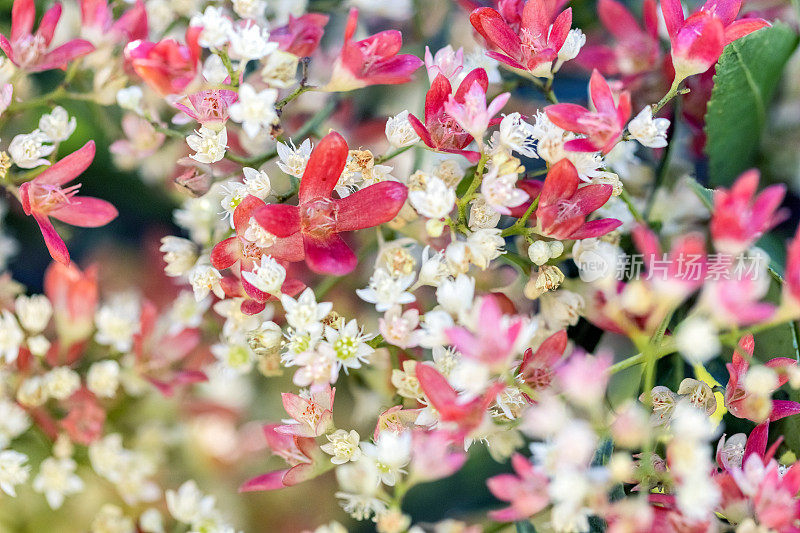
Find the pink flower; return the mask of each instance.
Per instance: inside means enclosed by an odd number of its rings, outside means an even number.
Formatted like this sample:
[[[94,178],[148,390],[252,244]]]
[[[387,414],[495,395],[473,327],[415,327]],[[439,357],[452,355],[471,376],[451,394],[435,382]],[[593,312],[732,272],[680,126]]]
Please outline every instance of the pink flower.
[[[46,271],[44,278],[44,292],[53,305],[56,329],[61,342],[68,346],[85,340],[91,336],[94,328],[94,317],[98,302],[98,269],[95,264],[82,272],[74,263],[66,265],[59,262],[52,262]]]
[[[477,332],[473,333],[463,327],[447,328],[445,332],[450,343],[466,357],[482,363],[493,368],[502,370],[507,368],[509,360],[514,354],[516,342],[522,330],[523,324],[522,320],[518,318],[506,321],[498,304],[494,297],[488,296],[483,298],[477,320]]]
[[[741,20],[735,20],[741,7],[741,0],[707,0],[700,10],[685,18],[680,0],[662,0],[661,7],[672,48],[672,60],[675,71],[674,85],[689,76],[705,72],[717,62],[725,45],[768,25],[767,21],[757,18],[749,18]]]
[[[731,325],[744,326],[758,323],[768,320],[774,313],[776,308],[773,304],[759,301],[766,295],[769,282],[764,273],[756,270],[744,269],[739,275],[734,268],[734,274],[706,282],[704,286],[701,299],[702,303],[719,322]]]
[[[304,258],[301,235],[297,233],[281,239],[269,234],[256,223],[254,215],[257,210],[267,205],[264,201],[254,195],[247,195],[234,210],[233,220],[236,235],[217,243],[212,250],[210,258],[213,266],[219,270],[230,268],[239,262],[239,273],[252,271],[263,256],[268,255],[279,261],[298,261]],[[267,300],[276,298],[260,290],[240,275],[241,289],[252,299],[244,301],[241,309],[247,314],[254,314],[263,310]],[[282,293],[293,296],[303,290],[306,286],[301,282],[287,277],[281,288]],[[231,288],[226,286],[226,293],[231,292]]]
[[[613,359],[610,353],[603,353],[593,356],[583,353],[575,353],[557,371],[558,383],[566,396],[574,402],[584,406],[591,406],[602,400],[605,393],[609,378],[608,370],[612,363]]]
[[[421,388],[431,405],[437,412],[442,422],[452,422],[458,426],[462,434],[466,434],[480,425],[487,412],[487,408],[493,403],[496,397],[505,387],[502,383],[495,383],[482,395],[470,400],[459,396],[443,375],[430,365],[420,363],[415,366],[415,373]]]
[[[581,182],[574,165],[568,159],[562,159],[550,168],[539,196],[539,202],[535,213],[536,221],[546,235],[559,239],[581,239],[601,236],[622,225],[619,220],[608,218],[586,222],[586,217],[606,203],[612,194],[612,186],[605,184],[593,184],[577,187]]]
[[[0,117],[11,103],[12,99],[13,91],[13,85],[9,83],[0,86]]]
[[[494,496],[502,501],[509,502],[510,506],[498,511],[493,511],[489,513],[490,518],[498,522],[511,522],[525,519],[541,511],[549,504],[548,485],[548,477],[521,454],[516,453],[512,456],[511,463],[516,474],[501,474],[487,479],[487,486]]]
[[[196,77],[201,50],[198,43],[198,38],[202,29],[189,27],[186,32],[186,45],[181,44],[173,39],[165,39],[157,43],[141,40],[130,42],[125,48],[125,58],[137,74],[156,91],[163,95],[181,93]]]
[[[322,139],[313,150],[301,180],[299,191],[299,205],[269,204],[256,210],[254,216],[262,227],[279,238],[301,238],[307,264],[314,272],[342,275],[352,272],[358,259],[339,234],[375,226],[392,220],[403,206],[408,192],[406,186],[398,182],[386,181],[365,187],[345,198],[333,199],[331,194],[345,166],[348,154],[348,145],[337,132],[331,132]]]
[[[238,94],[234,91],[222,89],[223,90],[206,90],[192,94],[187,97],[189,105],[181,102],[173,104],[179,109],[202,125],[215,130],[221,129],[229,117],[229,107],[238,100]]]
[[[166,137],[164,133],[158,132],[149,120],[129,112],[122,117],[121,125],[125,138],[114,141],[109,147],[109,152],[118,156],[117,164],[132,167],[138,166],[143,159],[152,155],[161,147]]]
[[[453,96],[450,81],[443,75],[438,75],[434,80],[426,96],[424,115],[424,125],[415,115],[409,115],[409,120],[416,133],[429,148],[437,151],[464,155],[470,162],[475,163],[480,159],[480,152],[463,150],[472,142],[473,137],[451,116],[446,112],[446,107],[451,100],[455,104],[465,104],[467,92],[476,84],[483,90],[484,94],[488,88],[488,77],[484,69],[474,69],[463,80]]]
[[[786,186],[782,184],[772,185],[763,190],[760,194],[756,195],[759,181],[759,170],[752,169],[742,174],[735,182],[729,191],[719,187],[714,194],[714,209],[710,225],[710,229],[715,248],[720,252],[732,255],[736,255],[746,250],[767,231],[782,221],[789,214],[784,210],[778,210],[786,191]]]
[[[618,76],[633,77],[652,71],[657,66],[661,53],[658,32],[657,6],[655,0],[644,0],[642,8],[644,27],[642,28],[628,9],[621,3],[614,0],[599,0],[597,9],[601,23],[616,41],[613,45],[588,45],[583,48],[577,58],[578,63],[587,68],[596,68],[605,76]]]
[[[61,4],[56,3],[43,15],[36,33],[32,33],[36,13],[34,0],[14,0],[12,11],[10,39],[0,34],[0,47],[12,63],[21,68],[30,71],[41,71],[64,67],[75,58],[85,55],[93,51],[94,47],[90,42],[80,39],[71,40],[53,50],[49,50],[61,13]]]
[[[629,91],[622,91],[619,96],[619,103],[615,104],[614,98],[610,87],[601,74],[595,69],[592,74],[590,82],[590,96],[596,111],[594,112],[575,104],[557,104],[546,107],[545,111],[549,119],[556,125],[567,131],[585,134],[587,138],[575,139],[565,143],[565,147],[570,151],[589,152],[601,151],[606,155],[619,141],[626,124],[631,114],[631,99]]]
[[[73,442],[84,445],[88,445],[100,438],[103,434],[103,428],[106,418],[106,413],[99,403],[95,395],[86,388],[82,387],[67,400],[68,414],[60,423],[61,427],[67,434]]]
[[[330,18],[326,15],[315,13],[308,13],[299,17],[289,16],[288,24],[270,30],[270,40],[278,43],[281,50],[291,53],[300,57],[310,56],[318,46],[324,32],[324,27]]]
[[[53,259],[65,264],[70,262],[69,253],[63,240],[54,229],[49,216],[71,225],[83,227],[98,227],[107,224],[117,216],[117,209],[107,201],[91,197],[78,197],[79,184],[62,189],[63,185],[79,176],[91,164],[95,154],[95,143],[89,140],[83,147],[64,158],[47,169],[31,181],[20,186],[19,193],[24,212],[34,217],[41,230],[48,249]]]
[[[546,338],[534,353],[529,347],[525,352],[518,372],[524,382],[535,390],[543,390],[549,388],[553,378],[555,367],[564,355],[568,341],[566,330],[561,330]]]
[[[434,81],[440,73],[449,80],[453,80],[463,69],[463,48],[460,48],[456,51],[449,45],[437,51],[435,55],[432,55],[428,46],[426,46],[425,59],[425,64],[430,84]]]
[[[140,375],[149,381],[165,396],[171,396],[177,386],[206,381],[207,377],[203,371],[181,368],[191,353],[200,344],[201,336],[199,329],[186,328],[174,333],[167,332],[157,324],[158,312],[154,304],[147,299],[142,305],[139,332],[133,336],[133,352],[135,356],[135,367]]]
[[[326,384],[323,389],[312,391],[308,398],[289,393],[281,393],[283,405],[287,413],[293,420],[289,423],[276,427],[275,431],[279,433],[301,437],[315,437],[325,434],[333,427],[333,415],[332,411],[335,393],[335,389]]]
[[[81,0],[81,16],[82,30],[99,38],[110,35],[117,41],[129,41],[147,38],[148,30],[147,14],[142,0],[137,0],[133,7],[126,11],[115,21],[113,15],[113,11],[106,0]]]
[[[689,233],[673,240],[670,254],[663,254],[658,239],[653,232],[643,225],[638,225],[632,232],[633,240],[636,247],[641,253],[648,274],[647,278],[652,287],[663,297],[679,301],[687,297],[702,285],[708,267],[705,250],[705,245],[703,237],[696,233]]]
[[[402,46],[402,34],[396,30],[383,31],[360,41],[352,41],[357,27],[358,10],[353,7],[350,11],[344,35],[345,39],[341,52],[334,65],[332,78],[324,90],[333,92],[348,91],[372,85],[392,84],[402,84],[411,81],[411,74],[424,63],[416,56],[408,54],[398,54]]]
[[[465,451],[455,443],[451,435],[441,430],[426,431],[422,430],[416,430],[411,433],[412,437],[412,455],[410,473],[410,477],[417,482],[428,482],[448,477],[461,469],[467,458]]]
[[[510,96],[508,92],[498,95],[487,107],[486,90],[476,79],[464,96],[462,101],[457,101],[452,94],[444,105],[445,112],[450,116],[468,133],[481,144],[486,130],[495,116],[509,100]]]
[[[729,374],[729,379],[725,391],[725,404],[727,408],[734,416],[760,422],[764,421],[753,408],[750,394],[744,387],[742,382],[750,366],[749,360],[754,354],[754,340],[751,333],[741,338],[737,348],[733,353],[731,363],[726,364]],[[772,408],[768,417],[768,421],[774,421],[800,412],[800,403],[786,400],[772,400]],[[779,357],[767,361],[764,365],[777,371],[778,387],[783,385],[789,380],[784,368],[798,364],[794,359]]]
[[[785,298],[792,300],[795,304],[800,303],[800,226],[795,236],[790,242],[787,247],[787,254],[784,285],[783,289]]]
[[[539,76],[550,76],[550,65],[557,57],[559,51],[565,42],[571,27],[572,19],[571,7],[556,15],[562,3],[557,0],[529,0],[524,5],[518,29],[512,28],[498,11],[487,7],[477,9],[470,14],[470,22],[490,47],[501,51],[488,51],[489,56],[514,68],[532,72]],[[542,71],[543,66],[547,72]]]
[[[284,434],[277,431],[278,425],[265,425],[263,429],[268,444],[273,454],[282,458],[287,462],[289,468],[270,472],[251,479],[246,482],[239,488],[239,492],[265,491],[285,488],[312,479],[329,470],[334,466],[313,438]]]

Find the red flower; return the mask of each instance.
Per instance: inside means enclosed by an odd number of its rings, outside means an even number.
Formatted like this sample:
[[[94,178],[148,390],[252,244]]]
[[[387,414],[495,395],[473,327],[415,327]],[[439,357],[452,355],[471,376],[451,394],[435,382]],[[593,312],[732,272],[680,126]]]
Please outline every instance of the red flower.
[[[345,41],[339,56],[334,65],[332,78],[325,89],[332,92],[353,90],[371,85],[392,84],[402,84],[411,81],[411,74],[423,64],[422,60],[411,54],[398,54],[402,46],[402,34],[396,30],[383,31],[360,41],[353,41],[352,38],[357,28],[358,10],[354,8],[350,10],[345,32]]]
[[[338,199],[332,198],[331,194],[345,166],[348,154],[348,147],[343,137],[334,131],[323,138],[313,150],[300,183],[299,194],[299,205],[269,204],[257,209],[254,215],[259,224],[270,233],[280,238],[301,238],[307,264],[314,272],[341,275],[351,272],[357,264],[357,258],[338,233],[346,232],[375,226],[392,220],[403,206],[408,192],[406,186],[398,182],[390,181],[381,182],[364,188],[344,198]]]
[[[580,64],[588,68],[596,68],[605,76],[634,76],[651,71],[657,64],[661,53],[658,32],[657,6],[655,0],[645,0],[643,4],[643,29],[639,24],[629,10],[621,3],[614,0],[598,0],[598,13],[601,23],[616,40],[613,46],[607,45],[589,45],[584,47],[576,59]]]
[[[568,159],[562,159],[550,168],[539,196],[539,202],[534,215],[544,234],[557,239],[582,239],[602,236],[621,225],[620,220],[609,218],[585,222],[586,216],[604,205],[611,196],[613,187],[606,184],[592,184],[577,188],[581,181],[573,164]]]
[[[705,72],[717,62],[725,45],[770,24],[766,21],[759,18],[749,18],[741,20],[735,20],[741,7],[741,0],[707,0],[700,10],[685,19],[680,0],[662,0],[661,8],[672,46],[672,57],[675,74],[674,85],[689,76]]]
[[[61,420],[60,425],[73,442],[84,445],[88,445],[100,438],[103,434],[103,428],[106,418],[106,413],[99,403],[95,395],[83,386],[67,400],[68,410],[67,416]]]
[[[64,345],[69,346],[74,343],[82,341],[90,337],[94,328],[94,317],[99,298],[98,281],[98,269],[95,264],[82,272],[74,263],[67,265],[54,261],[46,270],[44,278],[44,292],[53,305],[55,325],[59,338]]]
[[[70,225],[85,227],[97,227],[105,225],[118,215],[116,208],[108,202],[97,198],[76,196],[81,184],[63,188],[61,187],[82,173],[92,163],[95,153],[95,143],[89,140],[84,146],[48,168],[34,179],[21,185],[19,189],[20,199],[25,213],[34,217],[40,228],[49,251],[53,259],[67,265],[70,261],[69,253],[63,240],[58,234],[49,219],[51,216]]]
[[[124,40],[128,41],[146,38],[148,33],[148,24],[146,10],[142,0],[137,0],[134,6],[126,11],[114,22],[113,11],[106,0],[81,0],[81,15],[82,29],[85,33],[87,30],[98,37],[112,35],[118,40]]]
[[[156,43],[140,40],[129,43],[125,49],[125,57],[136,73],[151,87],[163,95],[180,93],[193,81],[197,73],[199,59],[201,50],[197,40],[202,29],[189,27],[186,32],[186,45],[182,45],[173,39],[165,39]]]
[[[229,117],[229,107],[238,100],[238,94],[234,91],[222,89],[220,90],[215,89],[213,90],[205,90],[192,94],[187,97],[189,105],[181,102],[174,103],[175,107],[181,110],[187,115],[201,124],[216,131],[222,128]]]
[[[270,255],[278,261],[298,261],[304,258],[301,233],[296,233],[284,238],[277,238],[269,234],[255,222],[254,213],[268,204],[254,195],[247,195],[235,209],[233,218],[236,235],[220,242],[211,251],[211,264],[220,271],[232,267],[239,261],[240,272],[252,271],[263,256]],[[266,301],[275,297],[260,290],[241,277],[240,281],[241,287],[251,299],[242,303],[243,313],[254,314],[264,309]],[[281,287],[281,291],[292,296],[303,290],[306,286],[296,279],[287,279]],[[230,287],[226,287],[226,293],[230,291]]]
[[[473,26],[483,37],[489,46],[503,52],[489,51],[489,56],[514,68],[534,72],[539,76],[550,75],[550,63],[556,59],[559,51],[565,42],[571,27],[572,19],[571,7],[556,15],[562,3],[557,0],[529,0],[523,8],[519,29],[511,28],[499,11],[486,7],[477,9],[470,14],[470,21]],[[538,67],[547,67],[547,72],[536,72]]]
[[[543,390],[549,388],[553,378],[555,366],[563,356],[567,346],[568,338],[565,330],[561,330],[546,338],[535,352],[529,348],[525,351],[522,362],[519,368],[519,374],[526,384],[536,390]]]
[[[756,196],[759,180],[759,171],[754,169],[741,174],[729,191],[720,187],[714,194],[714,209],[710,225],[710,229],[715,248],[720,252],[735,255],[745,251],[764,233],[782,221],[789,214],[784,210],[778,210],[786,191],[786,186],[782,184],[772,185]]]
[[[48,51],[61,15],[61,4],[55,3],[43,16],[36,34],[32,33],[35,16],[35,7],[34,0],[14,0],[12,11],[11,30],[10,39],[0,34],[0,47],[12,63],[21,68],[30,71],[41,71],[65,67],[68,62],[93,51],[94,47],[90,42],[80,39],[71,40],[56,48]]]
[[[515,453],[512,457],[511,463],[515,474],[502,474],[491,477],[487,481],[488,488],[496,498],[508,502],[510,506],[501,510],[489,512],[489,516],[494,520],[500,522],[511,522],[525,519],[539,512],[549,504],[548,483],[548,478],[540,469],[519,453]]]
[[[622,91],[619,97],[619,103],[615,104],[612,92],[608,84],[601,74],[595,69],[592,74],[590,82],[590,95],[596,111],[594,112],[575,104],[557,104],[546,107],[545,111],[549,119],[556,125],[565,130],[587,135],[587,138],[575,139],[565,143],[565,147],[571,151],[588,152],[602,151],[606,155],[617,143],[631,114],[631,99],[629,91]]]
[[[281,50],[291,53],[300,57],[310,56],[318,46],[324,32],[324,27],[330,18],[326,15],[315,13],[308,13],[296,18],[289,14],[289,20],[287,24],[270,31],[270,40],[278,43]]]
[[[480,152],[464,150],[472,141],[473,137],[463,129],[459,123],[445,111],[445,105],[451,98],[456,103],[464,105],[466,95],[472,86],[477,83],[485,92],[488,87],[488,77],[484,69],[480,68],[472,71],[464,78],[453,96],[452,87],[449,80],[442,74],[437,75],[426,95],[424,116],[425,120],[424,125],[415,115],[409,115],[409,120],[417,134],[428,147],[437,151],[464,155],[471,163],[476,163],[480,158]]]

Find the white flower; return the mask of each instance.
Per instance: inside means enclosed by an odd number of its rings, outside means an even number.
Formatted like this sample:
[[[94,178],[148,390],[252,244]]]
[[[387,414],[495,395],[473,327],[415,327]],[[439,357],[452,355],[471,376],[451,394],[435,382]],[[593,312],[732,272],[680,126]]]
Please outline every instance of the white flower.
[[[166,236],[161,239],[161,245],[159,249],[164,255],[163,258],[166,264],[165,273],[171,277],[178,277],[186,275],[192,268],[197,260],[196,248],[193,242],[189,240],[173,236]]]
[[[124,515],[123,510],[118,506],[110,504],[104,504],[92,522],[91,527],[91,533],[135,533],[136,529],[132,519]]]
[[[265,83],[271,87],[280,88],[290,88],[295,81],[300,58],[291,53],[280,50],[274,50],[266,59],[262,61],[263,66],[260,72],[261,78]]]
[[[16,497],[15,485],[16,486],[26,482],[29,476],[30,466],[26,464],[28,460],[27,456],[21,453],[11,450],[0,451],[0,489],[9,496]]]
[[[213,496],[207,496],[202,493],[193,479],[182,484],[177,491],[171,490],[167,490],[165,494],[166,498],[167,508],[174,519],[183,523],[192,523],[200,517],[207,515],[214,510],[215,500]]]
[[[576,293],[563,289],[555,291],[549,291],[542,294],[539,298],[541,308],[541,312],[549,329],[554,330],[563,329],[569,326],[574,326],[577,322],[584,310],[585,304],[583,297]]]
[[[538,157],[534,148],[536,138],[535,135],[534,126],[523,120],[520,113],[515,112],[504,116],[500,124],[499,129],[493,140],[503,146],[526,157],[533,158]]]
[[[95,322],[97,329],[95,340],[100,344],[113,347],[118,351],[124,353],[130,351],[132,345],[133,335],[139,331],[140,303],[135,296],[128,294],[121,294],[116,296],[107,304],[101,306],[95,314]]]
[[[331,434],[325,435],[329,442],[321,446],[322,451],[332,456],[331,463],[338,465],[343,464],[349,461],[356,461],[360,459],[361,455],[361,450],[359,447],[360,437],[357,431],[351,430],[350,432],[340,429]]]
[[[505,244],[505,240],[501,236],[501,230],[496,228],[484,228],[472,232],[467,238],[467,244],[469,248],[472,262],[480,268],[485,270],[489,265],[491,261],[502,255],[503,251],[502,249]]]
[[[10,441],[22,434],[31,426],[31,420],[26,411],[14,402],[6,399],[0,399],[0,448],[6,447]]]
[[[244,374],[251,370],[255,356],[252,350],[243,339],[241,342],[236,342],[232,339],[227,339],[226,342],[212,345],[211,351],[215,358],[223,364],[225,368],[229,369],[235,372]]]
[[[66,110],[60,106],[56,106],[50,114],[42,115],[39,121],[39,128],[47,137],[49,141],[56,143],[64,141],[68,139],[74,131],[76,127],[76,120],[74,116],[70,118]]]
[[[234,228],[234,212],[239,205],[250,192],[245,184],[237,181],[229,181],[220,187],[224,194],[220,202],[225,219],[229,224],[231,228]]]
[[[37,407],[42,405],[48,400],[48,392],[45,383],[44,378],[38,375],[34,375],[24,380],[17,390],[16,400],[25,407]]]
[[[296,148],[291,138],[288,145],[282,142],[278,142],[276,147],[280,161],[277,163],[280,169],[287,174],[298,178],[302,177],[311,153],[312,147],[310,139],[306,139]]]
[[[530,244],[527,251],[529,259],[537,266],[541,266],[547,262],[551,257],[549,244],[545,241],[537,240]]]
[[[417,212],[422,215],[432,219],[441,219],[447,216],[453,209],[456,198],[455,190],[449,187],[439,178],[433,177],[426,181],[425,190],[414,190],[408,193],[408,200]]]
[[[98,396],[110,398],[114,396],[119,385],[120,373],[120,367],[116,360],[104,360],[92,364],[86,376],[87,388]]]
[[[296,300],[288,295],[281,295],[280,299],[286,315],[286,321],[291,327],[300,332],[322,332],[321,321],[331,312],[333,304],[329,302],[325,302],[317,303],[313,290],[310,287],[305,289]]]
[[[372,335],[365,335],[354,318],[345,325],[337,329],[329,326],[325,326],[325,338],[327,342],[322,344],[319,349],[321,353],[330,350],[337,365],[345,369],[361,367],[362,363],[367,363],[369,357],[375,350],[365,342],[373,337]]]
[[[142,513],[139,519],[139,523],[141,530],[145,533],[164,533],[163,518],[160,511],[155,508],[149,508]]]
[[[262,248],[267,248],[275,244],[277,237],[266,230],[252,217],[251,217],[245,230],[244,234],[244,238]]]
[[[249,19],[245,24],[240,24],[233,28],[229,31],[230,47],[230,54],[232,58],[248,60],[257,60],[266,56],[278,48],[278,43],[269,40],[269,32]]]
[[[719,339],[719,333],[712,321],[698,316],[686,319],[679,325],[675,337],[677,348],[688,361],[694,363],[705,363],[715,356],[720,351],[721,347]]]
[[[208,265],[201,264],[194,267],[189,273],[189,281],[194,292],[195,298],[198,302],[202,300],[212,292],[219,298],[222,299],[226,296],[220,282],[222,278],[221,274],[214,268]]]
[[[278,94],[278,90],[269,88],[256,92],[252,85],[245,83],[239,88],[239,98],[237,102],[230,106],[230,117],[234,121],[242,124],[242,128],[249,137],[254,137],[263,129],[269,129],[277,118],[275,107]]]
[[[382,431],[379,435],[375,444],[365,442],[361,444],[363,454],[373,460],[378,471],[380,481],[389,486],[394,486],[400,475],[406,472],[403,468],[410,462],[411,444],[411,434],[407,431],[398,434],[391,431]]]
[[[494,209],[490,207],[483,195],[480,195],[470,203],[470,207],[468,225],[470,229],[474,230],[482,228],[495,228],[500,220],[501,214]]]
[[[48,395],[53,398],[59,400],[64,400],[68,398],[80,388],[81,382],[80,377],[77,372],[65,366],[61,366],[53,369],[44,375],[44,382]]]
[[[446,311],[453,316],[458,316],[467,312],[472,308],[474,297],[475,279],[464,274],[460,274],[454,279],[447,279],[441,282],[436,291],[436,297],[438,302],[442,307]]]
[[[53,311],[52,306],[47,296],[41,295],[26,296],[22,295],[15,300],[15,308],[20,324],[29,332],[35,334],[43,331],[49,322]]]
[[[382,319],[379,320],[381,334],[387,342],[394,345],[405,349],[417,345],[417,338],[416,329],[419,323],[419,312],[415,309],[409,309],[401,313],[401,306],[397,305],[387,311]]]
[[[422,322],[422,328],[419,343],[422,347],[434,349],[434,360],[436,360],[436,350],[449,342],[444,330],[454,326],[454,322],[452,316],[446,311],[442,309],[436,309],[426,313]]]
[[[432,254],[430,246],[426,246],[423,250],[421,260],[421,265],[418,280],[418,285],[426,285],[437,286],[444,279],[448,277],[448,270],[443,251],[438,251]]]
[[[644,107],[641,111],[628,125],[628,129],[632,137],[645,146],[653,148],[661,148],[667,146],[667,131],[670,125],[670,121],[665,118],[653,118],[652,109],[649,105]]]
[[[401,148],[413,145],[419,141],[419,137],[408,119],[409,113],[407,109],[395,116],[391,117],[386,121],[385,132],[386,136],[390,144],[395,148]]]
[[[50,163],[45,157],[49,156],[53,151],[55,147],[51,145],[44,145],[44,143],[49,141],[49,137],[38,129],[29,134],[21,134],[14,137],[8,147],[8,153],[13,161],[18,167],[28,169],[37,167],[43,165],[49,165]]]
[[[256,19],[263,15],[266,8],[266,2],[263,0],[233,0],[233,6],[234,12],[242,18],[251,19]]]
[[[580,49],[586,44],[586,37],[580,29],[575,28],[569,31],[565,41],[558,53],[558,62],[561,63],[571,60],[578,56]]]
[[[203,77],[210,83],[215,85],[222,84],[229,75],[229,74],[221,58],[215,54],[211,54],[204,62],[202,72]]]
[[[116,94],[116,99],[117,103],[121,109],[134,112],[135,113],[140,114],[142,110],[141,105],[143,94],[141,87],[137,86],[131,86],[120,89]]]
[[[243,279],[263,292],[274,295],[278,295],[286,277],[286,270],[273,258],[269,255],[263,255],[260,263],[255,264],[252,271],[242,270],[242,277]]]
[[[57,459],[50,456],[41,462],[39,472],[33,481],[33,488],[36,492],[43,493],[50,507],[55,510],[61,507],[66,496],[81,492],[84,487],[83,481],[75,474],[76,464],[72,458]]]
[[[170,324],[169,333],[177,333],[186,328],[198,328],[202,323],[204,314],[210,307],[210,299],[205,299],[199,302],[196,301],[191,291],[183,290],[178,295],[173,302],[168,316]]]
[[[19,349],[24,339],[24,335],[14,315],[7,310],[3,310],[0,316],[0,358],[5,360],[8,364],[15,361],[17,357]]]
[[[220,48],[228,42],[230,32],[233,26],[230,18],[225,15],[223,9],[218,7],[208,6],[202,14],[197,14],[192,17],[189,24],[192,27],[198,27],[202,28],[198,38],[198,44],[205,48]]]
[[[481,192],[486,203],[499,213],[509,215],[511,212],[510,208],[516,207],[522,204],[529,199],[529,195],[523,190],[516,187],[517,179],[517,174],[512,173],[499,175],[499,167],[493,167],[484,177],[481,186]]]
[[[271,191],[271,182],[269,177],[266,172],[257,170],[249,167],[244,167],[243,170],[245,184],[249,193],[263,200],[267,198]]]
[[[375,303],[377,312],[383,312],[398,304],[405,304],[410,303],[416,300],[415,296],[409,292],[407,290],[414,281],[414,274],[410,274],[405,276],[394,277],[386,270],[382,268],[377,268],[371,277],[368,288],[356,290],[357,295],[363,300],[370,303]]]
[[[210,164],[221,160],[224,156],[227,146],[227,132],[225,127],[218,131],[202,126],[193,134],[188,136],[186,140],[189,147],[197,153],[190,156],[193,159],[201,163]]]

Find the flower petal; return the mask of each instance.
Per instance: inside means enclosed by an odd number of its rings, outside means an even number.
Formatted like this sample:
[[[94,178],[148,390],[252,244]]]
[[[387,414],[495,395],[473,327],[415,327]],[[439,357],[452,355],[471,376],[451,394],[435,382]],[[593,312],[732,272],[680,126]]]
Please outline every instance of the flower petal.
[[[298,196],[301,204],[311,199],[322,197],[326,198],[330,196],[345,166],[348,154],[348,145],[342,136],[336,132],[331,132],[322,139],[313,150],[301,180]]]
[[[52,257],[57,261],[66,265],[70,264],[70,257],[66,246],[63,240],[58,234],[47,216],[34,211],[32,215],[38,224],[42,232],[45,243]]]
[[[95,154],[95,145],[94,141],[89,141],[84,146],[68,155],[48,168],[34,179],[38,183],[53,185],[62,185],[74,179],[86,170],[93,161]]]
[[[267,231],[278,237],[288,237],[300,231],[300,216],[298,207],[282,204],[268,204],[254,211],[253,215],[258,223]]]
[[[118,216],[118,211],[112,204],[104,200],[92,197],[88,197],[76,196],[71,199],[69,203],[58,209],[51,211],[49,215],[65,223],[81,227],[100,227],[110,222]]]
[[[364,188],[342,199],[337,201],[338,211],[336,232],[352,231],[375,226],[391,221],[401,209],[407,197],[408,189],[404,184],[393,181],[384,181]]]
[[[326,237],[320,238],[304,235],[305,260],[311,270],[321,274],[330,274],[340,276],[353,272],[357,264],[357,257],[340,236],[335,233]]]

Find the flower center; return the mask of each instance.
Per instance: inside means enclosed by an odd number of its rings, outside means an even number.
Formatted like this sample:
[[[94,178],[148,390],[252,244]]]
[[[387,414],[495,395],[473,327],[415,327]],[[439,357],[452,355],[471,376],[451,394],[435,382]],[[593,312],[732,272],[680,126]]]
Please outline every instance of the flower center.
[[[318,198],[303,204],[300,209],[302,232],[317,237],[324,237],[329,235],[335,231],[338,212],[338,207],[335,201],[330,198]]]

